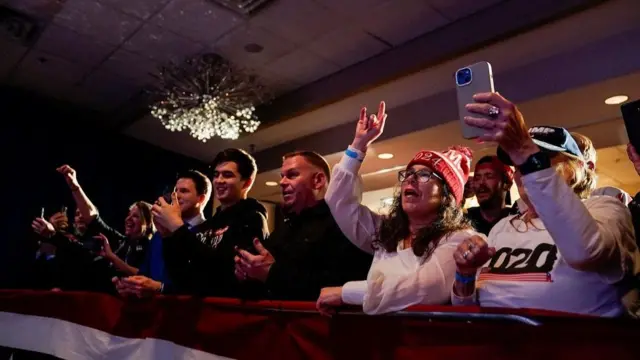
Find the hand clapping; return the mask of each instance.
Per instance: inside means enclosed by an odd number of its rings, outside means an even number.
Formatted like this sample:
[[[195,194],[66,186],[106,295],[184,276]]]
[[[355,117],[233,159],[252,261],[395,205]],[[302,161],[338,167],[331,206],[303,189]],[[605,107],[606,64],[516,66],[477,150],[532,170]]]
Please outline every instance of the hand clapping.
[[[257,280],[265,283],[271,267],[275,261],[274,257],[271,254],[261,243],[258,239],[254,239],[253,243],[255,248],[258,252],[258,255],[254,255],[244,250],[237,249],[238,254],[235,258],[235,274],[237,279],[241,281],[246,280],[249,278]]]

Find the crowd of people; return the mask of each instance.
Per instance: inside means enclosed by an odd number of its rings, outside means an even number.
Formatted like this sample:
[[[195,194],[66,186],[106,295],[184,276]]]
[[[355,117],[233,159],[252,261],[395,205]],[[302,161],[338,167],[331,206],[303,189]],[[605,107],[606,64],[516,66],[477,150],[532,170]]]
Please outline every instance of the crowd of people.
[[[597,188],[595,149],[589,138],[551,125],[528,128],[518,107],[497,93],[481,93],[466,107],[474,116],[463,119],[468,125],[485,130],[480,140],[497,144],[497,155],[480,158],[472,170],[472,152],[463,146],[419,151],[398,174],[398,187],[388,215],[377,214],[361,204],[362,182],[358,172],[370,146],[383,132],[388,119],[383,101],[374,115],[361,108],[353,140],[332,172],[324,157],[310,150],[283,155],[280,184],[285,222],[269,234],[266,209],[249,195],[258,170],[254,158],[244,150],[229,148],[216,155],[212,180],[198,170],[179,174],[173,191],[151,202],[137,201],[130,206],[122,234],[106,223],[80,184],[75,170],[66,164],[57,169],[67,182],[77,208],[71,225],[64,211],[34,220],[31,226],[40,239],[29,287],[57,291],[76,290],[105,292],[126,298],[181,294],[239,298],[315,301],[319,312],[330,316],[345,305],[359,306],[367,315],[395,312],[417,304],[437,305],[449,304],[541,309],[607,317],[622,316],[636,311],[640,255],[635,235],[639,225],[639,198],[614,188]],[[205,218],[204,209],[213,194],[220,204],[211,218]],[[629,156],[640,176],[640,155],[629,145]],[[465,201],[474,194],[480,206],[464,210]],[[512,205],[510,189],[515,181],[520,198]]]

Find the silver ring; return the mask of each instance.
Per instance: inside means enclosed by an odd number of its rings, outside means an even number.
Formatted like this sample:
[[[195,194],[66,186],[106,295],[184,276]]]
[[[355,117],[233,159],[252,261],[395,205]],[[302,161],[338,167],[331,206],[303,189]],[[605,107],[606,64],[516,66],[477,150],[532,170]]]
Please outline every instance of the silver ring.
[[[500,113],[500,108],[496,107],[497,106],[493,106],[488,109],[488,115],[492,118],[496,118]]]
[[[467,258],[471,253],[472,252],[468,250],[464,252],[462,256],[464,260],[465,259],[466,260]]]

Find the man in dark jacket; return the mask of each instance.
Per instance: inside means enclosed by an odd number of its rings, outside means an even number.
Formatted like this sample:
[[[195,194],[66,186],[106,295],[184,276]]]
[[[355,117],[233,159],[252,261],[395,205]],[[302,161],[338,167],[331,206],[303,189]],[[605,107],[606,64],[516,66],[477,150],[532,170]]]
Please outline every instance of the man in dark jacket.
[[[221,205],[217,208],[214,216],[203,223],[191,229],[177,222],[166,227],[173,232],[163,239],[164,257],[167,270],[176,287],[182,292],[206,296],[215,296],[253,298],[260,296],[263,286],[257,282],[239,283],[234,274],[234,257],[237,249],[252,249],[254,237],[262,241],[268,234],[265,208],[258,201],[246,197],[256,177],[257,168],[253,157],[244,151],[232,148],[224,150],[217,155],[213,163],[214,169],[213,184],[215,196]]]
[[[283,197],[283,205],[287,216],[285,224],[276,230],[263,244],[255,240],[256,255],[241,249],[236,259],[236,276],[247,281],[256,280],[265,283],[271,299],[316,301],[323,287],[340,286],[349,281],[365,280],[373,258],[355,246],[344,236],[333,218],[327,205],[323,200],[330,178],[330,169],[324,158],[315,152],[303,151],[285,155],[281,171],[281,186]]]

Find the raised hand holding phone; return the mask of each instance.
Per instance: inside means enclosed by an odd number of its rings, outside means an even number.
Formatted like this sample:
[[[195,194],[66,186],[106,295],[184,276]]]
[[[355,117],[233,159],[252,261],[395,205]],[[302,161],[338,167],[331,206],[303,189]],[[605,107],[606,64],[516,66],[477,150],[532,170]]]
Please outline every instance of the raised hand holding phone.
[[[464,67],[455,72],[455,76],[459,117],[462,130],[462,134],[465,139],[473,139],[478,138],[484,134],[484,130],[469,125],[465,123],[464,118],[470,116],[478,116],[478,114],[473,114],[467,109],[466,105],[474,102],[474,95],[481,93],[491,93],[495,92],[491,64],[485,61]],[[492,118],[487,115],[479,115],[488,119]]]
[[[37,217],[32,223],[32,227],[33,231],[42,236],[45,237],[49,238],[53,236],[56,232],[54,226],[42,217]]]
[[[171,233],[181,227],[184,223],[181,216],[181,210],[179,202],[177,198],[177,194],[174,192],[171,196],[171,202],[167,202],[163,196],[159,198],[152,208],[152,213],[154,216],[154,223],[157,224],[159,229],[163,229],[167,232]],[[162,235],[168,235],[167,233]]]

